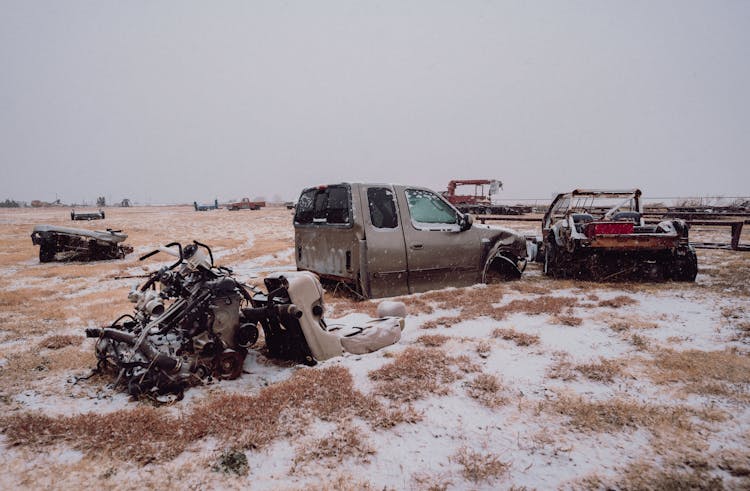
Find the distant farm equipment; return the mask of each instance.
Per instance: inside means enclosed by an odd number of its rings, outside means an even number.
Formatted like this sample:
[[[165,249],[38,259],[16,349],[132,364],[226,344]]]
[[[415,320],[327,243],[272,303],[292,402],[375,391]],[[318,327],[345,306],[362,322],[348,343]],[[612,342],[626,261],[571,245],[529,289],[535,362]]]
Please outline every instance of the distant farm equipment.
[[[513,215],[517,215],[532,212],[532,208],[528,206],[522,206],[518,205],[514,206],[495,204],[492,203],[491,197],[499,192],[503,185],[501,181],[497,180],[479,179],[472,180],[453,180],[449,182],[447,191],[443,193],[444,197],[459,210],[465,213],[482,214]],[[457,186],[474,186],[473,194],[457,194]],[[487,190],[485,193],[485,186],[487,186]]]

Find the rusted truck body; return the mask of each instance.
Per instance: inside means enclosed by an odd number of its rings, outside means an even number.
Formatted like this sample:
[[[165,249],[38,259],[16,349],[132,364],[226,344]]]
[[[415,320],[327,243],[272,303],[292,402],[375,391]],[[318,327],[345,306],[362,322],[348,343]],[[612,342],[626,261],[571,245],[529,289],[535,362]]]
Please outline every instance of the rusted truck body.
[[[641,191],[637,189],[627,190],[588,190],[578,189],[568,193],[561,193],[555,198],[544,216],[542,226],[545,273],[555,277],[607,280],[632,279],[694,281],[697,273],[697,257],[688,237],[688,225],[681,219],[668,219],[655,224],[646,224],[642,214]]]
[[[231,211],[244,210],[259,210],[267,205],[265,201],[250,201],[249,198],[243,198],[241,201],[235,202],[227,204],[227,209]]]
[[[465,286],[497,279],[519,278],[526,265],[526,239],[510,229],[474,224],[471,215],[464,215],[436,192],[422,187],[386,184],[342,183],[308,188],[302,191],[294,214],[296,269],[311,271],[326,279],[345,284],[362,297],[377,298],[420,292],[450,286]]]
[[[33,245],[40,245],[39,256],[40,262],[63,261],[88,261],[114,259],[122,259],[127,254],[133,251],[132,247],[121,244],[128,236],[118,230],[95,231],[48,225],[36,225],[31,235]]]

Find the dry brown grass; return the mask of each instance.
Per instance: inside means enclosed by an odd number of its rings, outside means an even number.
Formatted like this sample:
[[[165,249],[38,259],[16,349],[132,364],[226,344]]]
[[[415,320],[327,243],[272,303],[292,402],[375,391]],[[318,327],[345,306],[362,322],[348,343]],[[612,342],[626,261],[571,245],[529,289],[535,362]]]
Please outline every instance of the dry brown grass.
[[[551,288],[545,284],[540,284],[537,279],[526,281],[525,282],[523,277],[520,281],[514,281],[507,284],[509,290],[514,291],[519,293],[541,295],[547,295],[551,293]]]
[[[487,358],[491,353],[492,349],[492,345],[489,341],[485,340],[481,340],[476,343],[475,349],[478,355],[482,358]]]
[[[419,472],[421,473],[416,473],[411,477],[416,489],[430,491],[446,491],[455,484],[449,477],[448,473],[444,473],[435,475]]]
[[[462,474],[464,478],[472,482],[477,483],[487,481],[491,481],[506,474],[510,468],[510,464],[502,461],[498,456],[490,453],[485,453],[477,452],[466,447],[461,447],[450,459],[462,466]]]
[[[458,363],[456,358],[450,357],[442,350],[438,348],[426,348],[408,347],[397,356],[394,360],[378,369],[370,372],[369,376],[375,383],[375,393],[390,399],[398,401],[411,401],[433,395],[444,395],[449,393],[449,385],[462,376],[452,368]]]
[[[727,472],[732,476],[745,478],[746,482],[750,485],[750,453],[746,450],[737,450],[725,449],[712,456],[716,458],[717,462],[716,466],[720,469]]]
[[[465,384],[467,394],[482,404],[490,408],[497,408],[507,403],[507,399],[502,396],[502,392],[504,389],[502,382],[496,375],[482,373],[478,375],[473,379]]]
[[[499,338],[509,341],[513,341],[517,346],[530,346],[534,344],[538,344],[540,340],[539,336],[516,331],[515,329],[502,328],[498,328],[492,331],[492,337]]]
[[[632,334],[629,339],[629,342],[637,349],[641,351],[645,351],[649,350],[651,344],[647,338],[643,336],[636,334]]]
[[[410,315],[431,314],[437,309],[450,309],[460,306],[462,319],[468,319],[490,314],[493,310],[492,304],[500,302],[506,290],[504,284],[492,284],[481,287],[451,288],[392,298],[405,304]],[[363,312],[374,317],[378,301],[357,302],[349,295],[330,295],[326,297],[326,303],[334,307],[334,315],[338,316],[353,312]],[[427,329],[439,326],[452,327],[450,326],[458,321],[455,317],[446,316],[424,323],[422,327]]]
[[[629,296],[623,295],[619,295],[610,299],[608,299],[599,301],[599,306],[602,307],[615,308],[615,309],[631,305],[638,303],[638,301]]]
[[[442,316],[442,317],[424,322],[420,327],[423,329],[433,329],[439,327],[443,327],[450,328],[455,324],[462,321],[463,319],[456,317]]]
[[[599,362],[576,365],[575,369],[586,377],[591,380],[602,382],[613,382],[615,377],[621,375],[622,371],[621,364],[615,361],[602,358],[601,357]]]
[[[546,373],[549,378],[562,380],[563,381],[569,381],[577,379],[577,373],[573,364],[568,359],[567,355],[562,356],[556,356],[554,361],[547,369]]]
[[[571,396],[563,395],[556,400],[543,403],[541,408],[568,418],[568,424],[581,431],[611,432],[623,430],[627,428],[644,428],[651,429],[666,428],[670,430],[687,430],[692,427],[689,419],[690,411],[682,407],[656,406],[633,401],[616,398],[603,401],[589,401],[579,396]]]
[[[600,314],[596,316],[597,320],[607,324],[610,329],[617,332],[622,332],[631,329],[654,329],[659,327],[659,324],[650,319],[646,319],[636,314],[622,315]]]
[[[725,489],[721,478],[708,473],[706,468],[701,466],[673,464],[665,468],[648,461],[642,460],[628,466],[621,475],[613,480],[599,480],[599,488],[630,490],[657,491],[717,491]]]
[[[739,297],[750,297],[750,270],[748,267],[748,255],[731,251],[726,251],[715,250],[711,251],[701,251],[699,259],[699,271],[708,277],[708,290],[724,296],[728,294]],[[708,268],[701,266],[706,258],[713,264],[720,264],[720,266]],[[744,241],[748,241],[745,237]]]
[[[565,326],[577,327],[581,325],[584,319],[571,315],[559,314],[553,316],[551,320],[553,324],[567,325]]]
[[[738,322],[732,326],[736,329],[736,333],[731,340],[738,341],[747,342],[750,338],[750,321]]]
[[[4,392],[9,395],[29,389],[31,385],[46,379],[53,379],[57,380],[64,379],[73,371],[81,371],[96,364],[92,353],[82,350],[76,346],[65,346],[52,350],[42,350],[36,349],[15,352],[5,355],[7,362],[0,370],[0,392]]]
[[[80,346],[84,339],[82,336],[68,335],[51,335],[43,339],[38,345],[40,348],[55,349],[59,349],[68,346]]]
[[[736,306],[722,307],[720,311],[723,319],[723,324],[729,328],[735,330],[735,334],[732,338],[733,341],[747,341],[750,337],[750,322],[743,306],[738,305]]]
[[[383,488],[362,479],[358,476],[354,475],[347,471],[341,471],[334,475],[326,475],[321,482],[310,484],[304,486],[305,491],[383,491]],[[300,488],[284,487],[279,487],[278,489],[286,491]],[[241,484],[235,487],[243,487]]]
[[[159,409],[146,406],[104,414],[85,414],[66,417],[54,417],[32,412],[0,417],[0,426],[10,444],[40,446],[64,442],[83,452],[146,464],[155,460],[171,460],[182,452],[191,443],[206,437],[215,437],[239,449],[248,449],[263,446],[280,437],[295,435],[314,418],[329,421],[343,421],[357,416],[377,427],[383,417],[390,418],[390,425],[395,423],[394,415],[386,415],[388,408],[354,389],[352,377],[344,367],[331,367],[320,369],[300,369],[287,380],[265,388],[256,396],[225,394],[213,397],[180,416],[172,416]]]
[[[560,314],[566,309],[570,309],[576,306],[579,301],[574,297],[563,297],[543,296],[532,299],[516,299],[494,310],[492,316],[496,319],[500,320],[510,314],[521,313],[529,315],[539,315],[543,314],[556,315]]]
[[[439,347],[446,343],[450,338],[450,337],[444,335],[435,334],[431,335],[423,335],[419,337],[415,342],[420,343],[427,347]]]
[[[327,289],[324,298],[326,305],[332,308],[331,317],[335,318],[354,313],[362,313],[372,317],[377,317],[377,303],[373,301],[357,301],[350,293],[343,291],[329,292]]]
[[[684,389],[692,393],[740,398],[745,398],[748,394],[747,388],[750,383],[750,357],[730,350],[724,351],[707,351],[693,350],[681,351],[663,350],[655,354],[654,365],[649,371],[650,376],[656,383],[665,384],[678,382],[684,384]]]
[[[300,464],[323,461],[330,468],[339,467],[344,459],[353,459],[360,463],[367,463],[372,455],[376,453],[375,449],[367,440],[360,429],[347,424],[328,435],[310,443],[298,446],[293,463],[293,469]]]

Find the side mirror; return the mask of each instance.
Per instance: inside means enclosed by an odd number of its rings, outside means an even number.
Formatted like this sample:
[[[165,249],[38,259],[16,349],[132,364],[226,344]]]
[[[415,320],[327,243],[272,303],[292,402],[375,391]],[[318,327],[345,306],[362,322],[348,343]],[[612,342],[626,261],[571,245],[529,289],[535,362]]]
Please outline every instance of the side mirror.
[[[473,215],[469,214],[463,214],[459,219],[460,231],[464,231],[468,230],[472,227],[474,219],[473,220]]]

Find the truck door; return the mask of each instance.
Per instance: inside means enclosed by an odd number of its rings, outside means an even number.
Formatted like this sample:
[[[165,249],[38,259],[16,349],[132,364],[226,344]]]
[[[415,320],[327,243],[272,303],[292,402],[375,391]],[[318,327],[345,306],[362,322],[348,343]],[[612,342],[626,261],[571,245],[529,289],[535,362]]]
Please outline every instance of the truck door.
[[[351,189],[348,183],[305,189],[300,196],[294,219],[295,235],[295,256],[298,269],[313,271],[323,277],[355,284],[359,267],[361,226],[355,225],[355,217],[358,212],[358,199],[352,199]]]
[[[407,270],[407,261],[403,231],[399,218],[399,211],[395,194],[391,186],[376,185],[371,187],[363,185],[360,189],[360,196],[363,201],[361,208],[365,210],[366,262],[366,275],[367,287],[372,297],[383,297],[409,294]]]
[[[474,284],[481,280],[480,259],[482,248],[479,235],[474,227],[461,232],[458,212],[437,194],[429,190],[416,188],[402,188],[397,195],[402,212],[404,233],[409,273],[409,285],[411,292],[420,292],[448,286],[465,286]]]

